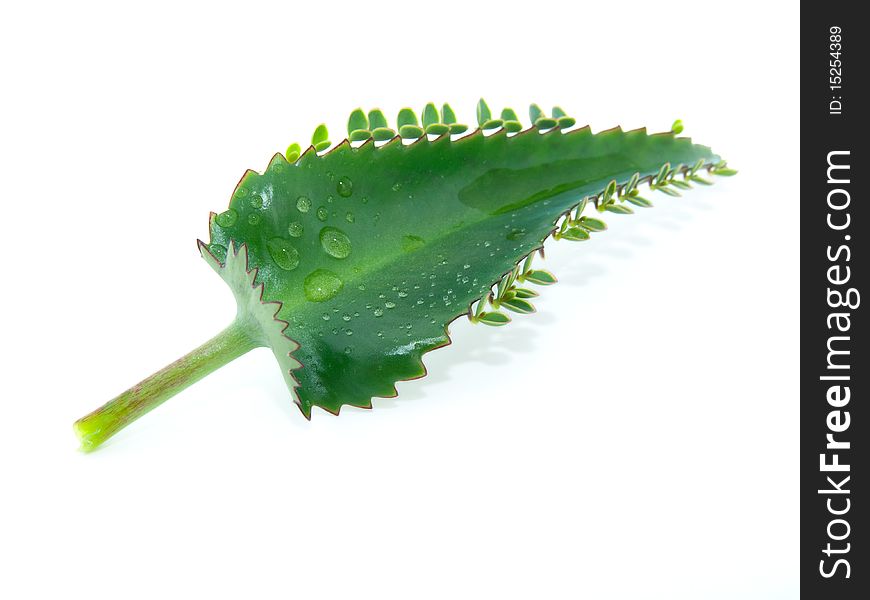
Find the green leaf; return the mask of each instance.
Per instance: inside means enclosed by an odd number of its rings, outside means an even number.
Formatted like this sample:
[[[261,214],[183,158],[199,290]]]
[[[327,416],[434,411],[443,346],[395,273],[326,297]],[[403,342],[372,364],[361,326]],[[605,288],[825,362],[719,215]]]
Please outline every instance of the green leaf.
[[[514,298],[503,300],[500,305],[504,308],[517,313],[526,314],[530,314],[536,312],[534,307],[531,303],[524,299],[514,297]]]
[[[576,124],[576,120],[572,117],[564,116],[557,119],[557,125],[559,128],[566,129],[571,127]]]
[[[330,147],[331,143],[329,140],[324,140],[324,141],[313,144],[315,151],[318,152],[324,151]]]
[[[538,105],[533,103],[529,108],[529,112],[530,122],[534,125],[538,119],[545,116],[543,112]]]
[[[396,132],[392,129],[385,127],[379,127],[373,130],[372,135],[375,141],[385,141],[391,139],[396,136]]]
[[[373,109],[368,113],[369,128],[373,131],[379,128],[388,128],[388,123],[384,115],[380,109]]]
[[[605,231],[607,227],[606,223],[596,218],[583,216],[579,221],[579,224],[589,230],[595,232],[600,232]]]
[[[469,129],[467,125],[455,123],[451,123],[449,126],[449,130],[451,134],[459,134],[463,133]]]
[[[498,128],[503,125],[503,121],[500,119],[489,119],[480,125],[481,130],[489,130]]]
[[[263,173],[246,171],[227,206],[209,221],[210,238],[199,247],[204,259],[228,285],[237,302],[238,321],[212,345],[208,345],[208,368],[198,373],[199,377],[258,345],[271,348],[293,399],[308,416],[316,405],[335,414],[345,405],[371,407],[372,398],[395,396],[395,382],[424,376],[423,354],[449,343],[447,324],[463,315],[518,263],[541,248],[559,217],[615,180],[623,185],[635,171],[644,177],[656,174],[664,164],[714,163],[719,159],[707,148],[673,136],[611,130],[596,133],[581,128],[568,133],[485,136],[477,132],[454,140],[447,136],[431,140],[424,136],[412,144],[339,144],[323,155],[306,151],[294,164],[277,157]],[[126,396],[94,419],[86,418],[78,428],[91,446],[139,415]],[[146,411],[191,381],[176,366],[169,369],[180,380],[169,389],[143,382],[135,409]],[[557,280],[551,273],[525,265],[518,281],[547,286]],[[480,322],[505,323],[508,315],[485,310]],[[594,221],[586,218],[577,226],[593,229]],[[373,128],[372,136],[380,136],[382,128]],[[524,299],[517,290],[511,301]],[[324,127],[321,142],[329,141]]]
[[[679,197],[682,195],[675,190],[669,188],[665,186],[657,186],[654,191],[659,191],[673,197]]]
[[[350,113],[347,127],[348,135],[352,135],[354,131],[361,130],[369,130],[369,125],[368,120],[362,109],[358,108]]]
[[[669,183],[674,186],[684,190],[691,190],[692,188],[689,184],[683,181],[681,181],[677,179],[672,179]]]
[[[539,285],[550,285],[556,283],[557,281],[556,277],[548,271],[544,270],[531,270],[523,275],[523,280]]]
[[[481,98],[477,105],[476,113],[478,125],[482,125],[491,119],[491,112],[488,106],[483,98]]]
[[[301,148],[300,144],[296,143],[291,143],[288,147],[285,154],[287,162],[292,163],[296,161],[299,157],[301,153]]]
[[[712,174],[720,176],[730,176],[737,175],[738,171],[728,168],[717,168],[712,170]]]
[[[399,134],[402,138],[409,139],[416,139],[422,137],[425,133],[423,129],[416,125],[402,125],[399,129]]]
[[[558,119],[558,118],[567,116],[565,112],[562,108],[558,106],[554,106],[552,110],[552,116]]]
[[[629,202],[639,207],[649,208],[653,206],[653,203],[646,199],[642,197],[634,195],[636,196],[626,196],[625,199]]]
[[[674,122],[671,127],[672,134],[678,135],[683,132],[684,128],[683,122],[677,118]]]
[[[534,121],[534,126],[540,129],[550,129],[556,127],[558,123],[557,120],[549,117],[541,117]]]
[[[449,133],[450,129],[448,125],[441,123],[433,123],[428,125],[425,130],[427,134],[439,135],[443,135]]]
[[[316,148],[320,144],[328,140],[328,130],[326,124],[319,124],[316,128],[312,136],[312,145]]]
[[[358,129],[351,132],[348,139],[352,142],[366,140],[372,137],[372,132],[366,129]]]
[[[509,316],[503,313],[495,311],[483,313],[478,319],[480,323],[492,326],[502,326],[512,322]]]
[[[525,299],[537,297],[541,294],[533,290],[526,288],[517,288],[514,290],[517,298],[521,298]]]
[[[413,110],[409,108],[404,108],[399,111],[397,119],[397,126],[400,132],[404,126],[411,126],[418,127],[418,122],[417,117]]]
[[[689,177],[690,181],[691,181],[699,184],[708,186],[713,185],[713,182],[706,179],[702,177],[696,175],[692,175]]]
[[[618,214],[632,214],[633,210],[627,206],[620,204],[610,204],[605,207],[605,210]]]
[[[454,112],[448,103],[444,103],[442,107],[442,122],[446,124],[453,124],[457,122],[456,117]]]
[[[561,235],[561,239],[564,239],[572,241],[584,241],[590,239],[590,235],[588,231],[581,227],[576,227],[568,229],[563,233]]]
[[[422,119],[423,127],[428,128],[429,126],[440,122],[439,114],[437,109],[433,103],[428,103],[425,107],[423,112]]]
[[[505,130],[510,133],[515,133],[521,131],[523,127],[521,122],[517,120],[509,120],[504,122],[503,126]]]
[[[504,121],[519,121],[517,115],[513,109],[509,108],[504,108],[501,113],[501,119]]]

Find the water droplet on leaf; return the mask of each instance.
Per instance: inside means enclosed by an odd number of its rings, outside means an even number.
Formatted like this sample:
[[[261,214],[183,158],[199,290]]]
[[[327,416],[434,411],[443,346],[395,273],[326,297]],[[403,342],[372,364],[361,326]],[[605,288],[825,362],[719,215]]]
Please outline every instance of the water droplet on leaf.
[[[351,243],[347,235],[339,229],[332,227],[324,227],[320,233],[320,242],[325,252],[331,256],[338,259],[344,259],[351,253]]]
[[[321,221],[325,221],[328,217],[328,211],[324,206],[320,206],[317,210],[316,214],[318,219]]]
[[[216,216],[215,220],[219,226],[223,228],[227,228],[233,226],[236,222],[238,217],[238,213],[233,209],[230,208]]]
[[[300,237],[304,231],[304,227],[302,223],[298,221],[294,221],[289,224],[288,229],[288,233],[293,237]]]
[[[347,177],[341,177],[337,183],[337,192],[341,197],[346,198],[351,196],[353,192],[353,185],[351,180]]]
[[[299,253],[297,249],[293,247],[289,241],[283,238],[276,237],[271,239],[267,243],[267,248],[270,255],[277,265],[284,270],[293,270],[299,265]]]
[[[298,196],[296,206],[299,211],[303,213],[307,213],[311,207],[311,202],[308,197],[303,195],[303,196]]]
[[[339,277],[331,271],[324,269],[317,269],[309,274],[305,279],[303,283],[303,288],[304,294],[309,301],[316,302],[323,302],[332,298],[341,290],[343,283]]]

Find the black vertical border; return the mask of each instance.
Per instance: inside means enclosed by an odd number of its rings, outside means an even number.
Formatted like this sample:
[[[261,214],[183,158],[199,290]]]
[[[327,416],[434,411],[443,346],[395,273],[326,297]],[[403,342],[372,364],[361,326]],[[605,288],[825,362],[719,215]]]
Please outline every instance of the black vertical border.
[[[870,302],[869,294],[856,308],[829,306],[829,289],[845,292],[850,288],[870,294],[864,283],[869,269],[866,235],[870,235],[870,211],[866,180],[870,172],[866,149],[866,111],[870,110],[866,91],[868,26],[858,14],[860,3],[814,2],[801,4],[800,58],[801,62],[801,165],[789,175],[801,178],[801,362],[800,366],[801,388],[801,482],[800,553],[801,591],[806,599],[870,599],[870,535],[867,531],[868,498],[869,478],[866,447],[870,444],[869,412],[865,407],[870,400],[870,365],[865,302]],[[831,27],[841,27],[842,90],[831,90],[831,42]],[[850,363],[850,369],[828,369],[828,341],[830,336],[849,336],[833,345],[851,353],[835,357],[838,363]],[[850,442],[850,449],[826,449],[830,417],[835,428],[842,428],[846,410],[849,414],[849,429],[833,434],[837,440]],[[832,384],[849,385],[850,397],[847,405],[836,407],[828,403],[827,392]],[[831,151],[849,151],[849,155],[837,155],[836,162],[850,165],[850,169],[832,172],[835,179],[849,178],[849,183],[828,183],[828,156]],[[848,191],[849,199],[846,209],[831,210],[827,196],[834,188]],[[822,472],[819,456],[825,452],[829,463],[837,453],[840,464],[849,464],[849,472]],[[849,332],[829,328],[829,314],[849,312]],[[849,578],[842,563],[831,578],[821,576],[820,560],[829,573],[838,557],[849,561]],[[838,484],[848,475],[849,481],[841,486],[848,494],[819,493],[832,487],[828,475]],[[829,538],[829,524],[838,517],[848,522],[848,527],[841,522],[831,524],[831,532],[838,538],[848,531],[848,537],[838,540]],[[833,510],[845,509],[847,497],[849,509],[844,515],[831,515],[827,503],[830,498]],[[828,275],[843,279],[849,266],[849,282],[833,285]],[[831,100],[842,101],[841,114],[831,114]],[[833,192],[833,203],[841,206],[847,197],[841,192]],[[834,549],[848,549],[848,553],[825,555],[828,542]],[[825,375],[847,375],[848,381],[822,380]],[[827,220],[841,227],[848,212],[849,227],[835,231]],[[828,273],[837,264],[840,269]]]

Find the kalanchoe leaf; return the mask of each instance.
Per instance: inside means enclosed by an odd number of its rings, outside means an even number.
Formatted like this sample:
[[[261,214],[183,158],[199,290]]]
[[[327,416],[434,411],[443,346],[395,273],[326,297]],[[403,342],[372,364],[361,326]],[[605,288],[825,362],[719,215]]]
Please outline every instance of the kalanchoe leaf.
[[[290,163],[295,162],[299,157],[301,153],[301,148],[300,144],[296,143],[291,143],[288,147],[285,154],[286,160]]]
[[[551,112],[551,113],[553,117],[558,119],[558,118],[567,116],[565,112],[562,108],[558,106],[554,106]]]
[[[536,312],[534,307],[531,303],[524,299],[515,297],[502,300],[501,305],[504,308],[516,313],[529,314]]]
[[[457,120],[454,112],[448,103],[444,103],[442,107],[442,122],[446,124],[453,124],[457,122]]]
[[[682,195],[675,190],[669,188],[665,186],[656,186],[655,191],[662,192],[670,196],[675,197],[679,197]]]
[[[700,176],[694,175],[689,176],[689,180],[695,183],[708,186],[713,185],[713,182],[706,179]]]
[[[380,109],[373,109],[368,113],[369,128],[373,131],[379,128],[388,128],[388,123],[384,115]]]
[[[571,241],[582,241],[589,240],[590,236],[589,232],[585,229],[581,227],[576,227],[565,230],[565,232],[561,234],[561,239],[565,239]]]
[[[466,132],[468,128],[468,126],[464,124],[453,123],[449,125],[449,130],[451,134],[460,134]]]
[[[631,203],[639,207],[649,208],[653,206],[653,203],[646,199],[639,196],[636,195],[632,196],[626,196],[626,200]]]
[[[324,140],[324,141],[313,144],[313,146],[316,152],[320,152],[325,150],[329,148],[331,144],[332,143],[328,140]]]
[[[557,125],[559,128],[566,129],[571,127],[576,124],[576,120],[572,117],[564,116],[557,119]]]
[[[671,127],[671,131],[676,135],[678,135],[683,132],[684,128],[683,122],[679,119],[674,121]]]
[[[534,126],[539,129],[549,129],[553,128],[557,126],[558,122],[557,120],[549,117],[540,117],[534,121]]]
[[[523,274],[523,280],[538,285],[550,285],[556,283],[557,281],[556,277],[548,271],[544,270],[531,270],[531,271]]]
[[[732,176],[737,174],[736,170],[728,168],[716,168],[711,171],[714,175],[725,176]]]
[[[629,207],[622,204],[610,204],[605,207],[605,210],[618,214],[632,214],[633,210]]]
[[[326,153],[305,152],[289,162],[278,154],[263,173],[246,171],[226,208],[209,219],[209,240],[198,245],[203,258],[229,286],[237,302],[237,318],[228,328],[187,356],[125,392],[75,425],[85,449],[91,449],[183,388],[257,346],[271,347],[290,394],[307,418],[315,406],[336,414],[344,405],[371,407],[373,398],[396,395],[396,382],[423,376],[423,354],[449,343],[447,326],[460,315],[493,326],[509,322],[506,313],[488,308],[492,287],[502,281],[497,303],[506,310],[529,311],[534,293],[524,285],[548,285],[557,281],[550,272],[532,267],[532,260],[559,223],[562,238],[604,229],[604,223],[581,214],[588,206],[582,199],[613,192],[612,180],[628,202],[639,201],[637,194],[624,191],[635,171],[644,179],[658,174],[664,164],[710,166],[712,171],[729,169],[707,148],[673,136],[609,130],[593,134],[588,128],[509,136],[472,134],[457,139],[446,135],[429,140],[411,112],[400,119],[404,134],[420,138],[412,144],[399,143],[380,111],[370,111],[365,129],[352,129],[349,138],[368,132],[381,144],[339,144]],[[325,126],[312,139],[316,149],[330,146]],[[455,115],[444,109],[443,123],[455,132]],[[602,202],[604,210],[627,210],[628,205]],[[290,147],[290,158],[301,149]],[[666,179],[677,169],[666,168]]]
[[[482,313],[479,318],[479,322],[491,326],[502,326],[512,322],[509,316],[503,313],[496,311]]]
[[[319,124],[316,128],[312,136],[312,144],[316,149],[319,144],[328,141],[328,130],[326,124]]]
[[[385,127],[379,127],[374,129],[372,133],[373,139],[376,141],[383,141],[391,139],[396,136],[396,132],[392,129]]]
[[[606,187],[602,195],[602,202],[608,203],[613,197],[616,192],[617,186],[616,180],[611,180]]]
[[[427,134],[439,135],[443,135],[449,133],[450,129],[448,125],[441,123],[434,123],[427,126],[425,130]]]
[[[399,111],[397,118],[397,126],[400,132],[404,126],[411,126],[418,127],[418,122],[417,117],[413,110],[409,108],[404,108]]]
[[[521,122],[517,120],[506,120],[503,125],[505,130],[509,133],[515,133],[521,131],[523,127]]]
[[[352,135],[354,131],[361,130],[368,130],[369,126],[368,119],[362,109],[358,108],[351,112],[348,121],[347,129],[349,135]]]
[[[684,190],[689,190],[693,188],[687,183],[683,181],[681,181],[677,179],[672,179],[669,183],[669,184]]]
[[[664,184],[670,171],[670,163],[666,163],[661,166],[654,180],[654,185],[658,186]]]
[[[409,139],[416,139],[422,137],[424,134],[424,130],[416,125],[402,125],[399,129],[399,134],[402,138]]]
[[[438,111],[433,103],[428,103],[425,107],[423,112],[422,119],[422,123],[424,128],[428,128],[429,126],[440,122]]]
[[[479,126],[483,130],[489,130],[498,128],[503,125],[503,121],[500,119],[489,119]]]
[[[623,191],[624,194],[630,194],[636,190],[639,180],[639,173],[635,173],[629,180],[625,187]]]
[[[366,140],[372,137],[372,132],[366,129],[358,129],[351,132],[348,139],[353,142]]]
[[[579,224],[589,230],[595,232],[600,232],[605,231],[607,227],[606,223],[596,218],[583,216],[579,221]]]
[[[514,110],[510,108],[504,108],[501,113],[501,119],[504,121],[519,121],[518,117]]]
[[[478,101],[476,113],[478,125],[482,125],[491,119],[491,112],[488,106],[483,98]]]
[[[530,123],[535,124],[538,119],[545,116],[543,112],[538,105],[533,103],[529,106],[529,111]]]

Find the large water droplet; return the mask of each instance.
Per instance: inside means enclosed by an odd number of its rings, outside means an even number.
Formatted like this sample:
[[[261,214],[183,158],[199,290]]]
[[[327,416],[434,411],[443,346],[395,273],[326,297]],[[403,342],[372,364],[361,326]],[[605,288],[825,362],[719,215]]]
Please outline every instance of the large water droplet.
[[[324,227],[320,233],[320,242],[325,252],[331,256],[338,259],[344,259],[351,253],[351,243],[347,235],[339,229],[332,227]]]
[[[386,303],[385,301],[385,306],[388,310],[389,309],[395,308],[396,304],[395,303],[391,301],[387,301]]]
[[[303,195],[303,196],[298,196],[296,206],[299,211],[303,213],[307,213],[311,207],[311,202],[308,197]]]
[[[328,217],[328,211],[325,206],[320,206],[317,210],[316,214],[318,219],[321,221],[326,221]]]
[[[218,225],[223,228],[227,228],[233,226],[236,222],[238,217],[238,213],[233,209],[231,208],[217,215],[215,219]]]
[[[278,237],[270,239],[267,243],[267,248],[270,255],[277,265],[284,270],[293,270],[299,265],[299,253],[288,240]]]
[[[332,298],[341,290],[343,283],[339,277],[334,273],[325,269],[317,269],[309,274],[305,279],[303,283],[303,289],[305,297],[310,301],[315,302],[323,302]]]
[[[293,237],[300,237],[304,231],[304,227],[302,223],[298,221],[294,221],[289,224],[288,229],[288,233]]]
[[[347,177],[342,176],[337,183],[337,192],[341,197],[346,198],[351,196],[353,192],[353,185],[351,180]]]

